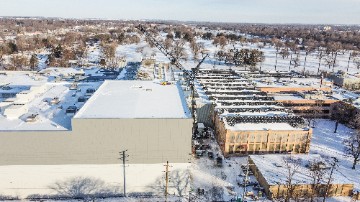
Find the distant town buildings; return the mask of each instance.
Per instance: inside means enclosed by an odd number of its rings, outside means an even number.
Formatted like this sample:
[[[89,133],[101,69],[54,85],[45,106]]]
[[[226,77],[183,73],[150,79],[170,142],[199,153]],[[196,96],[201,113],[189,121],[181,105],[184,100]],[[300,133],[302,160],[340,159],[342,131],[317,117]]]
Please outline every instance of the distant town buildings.
[[[352,75],[342,72],[337,72],[339,73],[335,73],[331,74],[329,78],[332,79],[335,85],[342,87],[346,89],[352,90],[356,90],[360,89],[360,77],[356,75]]]

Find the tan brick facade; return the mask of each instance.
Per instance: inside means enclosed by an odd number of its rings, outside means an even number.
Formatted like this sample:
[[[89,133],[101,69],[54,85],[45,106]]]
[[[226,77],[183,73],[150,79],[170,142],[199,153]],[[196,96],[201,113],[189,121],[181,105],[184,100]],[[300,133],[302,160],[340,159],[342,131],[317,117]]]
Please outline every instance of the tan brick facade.
[[[310,142],[312,135],[312,129],[306,130],[265,130],[233,131],[226,129],[225,125],[217,114],[215,117],[215,125],[216,137],[220,147],[223,152],[224,156],[244,155],[251,154],[278,153],[309,153]]]

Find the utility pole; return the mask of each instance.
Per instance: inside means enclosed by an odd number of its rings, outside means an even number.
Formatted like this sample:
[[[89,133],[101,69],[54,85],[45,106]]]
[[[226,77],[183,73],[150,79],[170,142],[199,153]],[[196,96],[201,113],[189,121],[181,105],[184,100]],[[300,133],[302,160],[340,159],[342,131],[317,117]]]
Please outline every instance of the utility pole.
[[[169,163],[167,160],[166,165],[163,165],[166,167],[165,172],[165,181],[166,179],[165,186],[165,201],[167,201],[168,192],[169,176]]]
[[[126,166],[126,158],[130,156],[126,154],[127,150],[123,150],[125,151],[119,152],[120,154],[120,158],[118,159],[122,160],[123,166],[123,185],[124,197],[126,197],[126,168],[125,170]]]

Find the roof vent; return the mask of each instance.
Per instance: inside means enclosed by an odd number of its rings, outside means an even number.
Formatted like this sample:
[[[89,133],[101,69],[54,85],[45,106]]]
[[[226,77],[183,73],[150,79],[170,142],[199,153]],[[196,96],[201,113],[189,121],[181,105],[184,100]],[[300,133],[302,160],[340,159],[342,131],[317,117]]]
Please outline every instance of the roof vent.
[[[131,86],[131,88],[140,89],[144,87],[140,85],[133,85],[135,86]]]

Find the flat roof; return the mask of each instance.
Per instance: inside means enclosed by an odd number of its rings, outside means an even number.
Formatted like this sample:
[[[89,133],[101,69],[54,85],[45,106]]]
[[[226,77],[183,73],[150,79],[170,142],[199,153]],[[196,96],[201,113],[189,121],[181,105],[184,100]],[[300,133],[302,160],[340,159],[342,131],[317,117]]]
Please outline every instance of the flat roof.
[[[226,124],[225,125],[226,129],[233,131],[259,131],[263,130],[265,131],[269,130],[278,131],[302,131],[306,129],[302,128],[296,128],[287,123],[238,123],[233,126],[230,126],[225,120]]]
[[[191,114],[186,104],[180,84],[164,85],[151,81],[105,81],[96,92],[81,109],[75,116],[74,118],[149,118],[190,118]]]
[[[79,108],[84,104],[78,102],[78,97],[84,96],[86,89],[91,88],[97,88],[100,84],[99,82],[91,83],[83,83],[79,84],[78,88],[82,90],[80,92],[69,90],[71,83],[67,82],[61,82],[57,83],[45,83],[47,89],[45,93],[37,94],[34,99],[32,99],[24,105],[28,108],[28,112],[27,112],[16,119],[10,119],[3,115],[4,111],[0,111],[0,132],[9,131],[66,131],[71,129],[71,116],[66,115],[65,110],[70,106],[75,106]],[[26,122],[26,118],[33,114],[39,114],[35,122]],[[10,105],[13,103],[0,103],[0,105],[6,105],[10,108],[18,108],[25,107],[22,105]],[[54,97],[58,97],[60,101],[58,104],[52,105],[47,102],[54,98]],[[15,100],[17,99],[11,98],[7,100]]]
[[[318,162],[325,162],[325,169],[329,169],[331,160],[323,158],[318,154],[302,154],[290,155],[268,154],[266,155],[250,155],[250,157],[269,185],[284,184],[286,183],[288,175],[288,169],[286,163],[287,161],[292,169],[296,165],[300,166],[296,171],[292,179],[294,184],[313,184],[313,178],[310,170],[309,163]],[[334,171],[332,184],[354,184],[345,177],[342,173],[341,168],[338,168]],[[324,180],[320,183],[325,184],[325,179],[327,179],[329,172],[327,171],[324,178]]]
[[[288,94],[277,94],[273,96],[275,100],[304,100],[304,98],[299,95],[291,94],[292,95]]]

